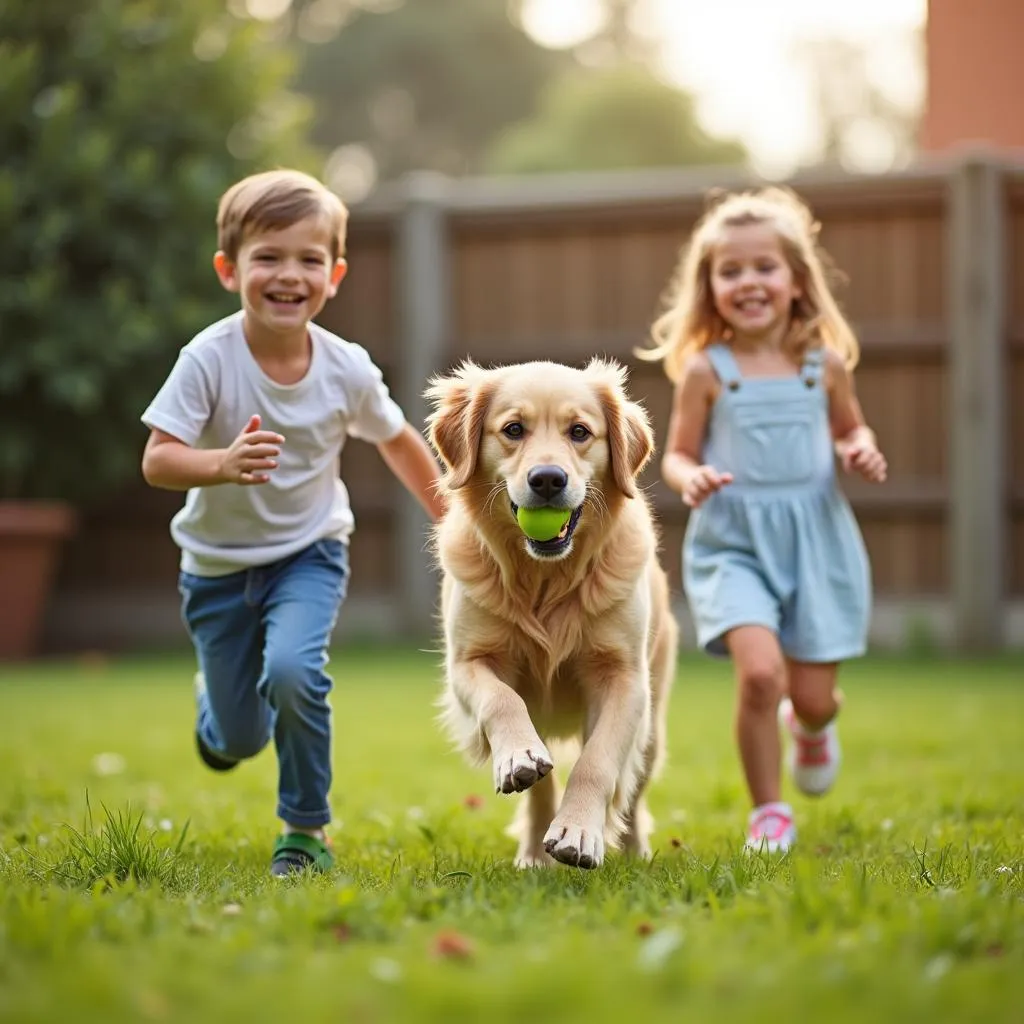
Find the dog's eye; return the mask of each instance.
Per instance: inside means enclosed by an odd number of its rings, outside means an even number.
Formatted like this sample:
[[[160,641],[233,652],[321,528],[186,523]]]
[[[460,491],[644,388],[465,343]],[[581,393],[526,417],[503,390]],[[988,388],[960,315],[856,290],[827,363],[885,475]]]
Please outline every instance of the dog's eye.
[[[523,425],[518,422],[511,422],[504,426],[502,429],[503,434],[510,439],[518,439],[522,438],[524,431]]]
[[[591,432],[587,427],[582,424],[575,424],[570,428],[569,433],[571,439],[577,442],[583,442],[587,440],[591,437]]]

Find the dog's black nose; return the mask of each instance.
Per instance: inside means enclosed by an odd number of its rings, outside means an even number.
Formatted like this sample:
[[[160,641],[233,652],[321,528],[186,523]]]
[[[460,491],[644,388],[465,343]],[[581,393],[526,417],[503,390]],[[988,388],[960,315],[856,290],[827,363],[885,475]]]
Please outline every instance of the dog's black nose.
[[[549,500],[564,490],[568,482],[568,477],[564,470],[554,465],[539,465],[530,469],[527,475],[527,481],[530,487],[537,495],[545,500]]]

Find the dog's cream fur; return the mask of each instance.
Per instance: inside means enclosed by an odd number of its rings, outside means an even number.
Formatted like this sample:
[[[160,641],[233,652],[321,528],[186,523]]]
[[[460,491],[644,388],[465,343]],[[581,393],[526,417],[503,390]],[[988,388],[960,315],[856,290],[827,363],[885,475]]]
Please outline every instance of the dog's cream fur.
[[[545,362],[486,369],[467,362],[449,376],[433,379],[427,394],[435,406],[428,425],[431,442],[444,463],[448,508],[434,535],[443,576],[442,611],[447,668],[442,717],[454,741],[478,764],[491,757],[496,792],[529,791],[512,830],[520,839],[516,863],[523,867],[553,862],[596,868],[602,861],[606,842],[646,857],[652,825],[643,794],[663,755],[665,712],[676,661],[677,629],[671,614],[667,580],[657,558],[658,538],[647,499],[637,488],[636,479],[654,451],[647,413],[625,396],[625,371],[615,363],[595,359],[583,370]],[[565,472],[564,504],[583,507],[567,550],[552,558],[537,555],[517,525],[512,506],[536,502],[526,475],[536,466],[558,466]],[[570,737],[582,743],[560,801],[555,787],[549,743]]]

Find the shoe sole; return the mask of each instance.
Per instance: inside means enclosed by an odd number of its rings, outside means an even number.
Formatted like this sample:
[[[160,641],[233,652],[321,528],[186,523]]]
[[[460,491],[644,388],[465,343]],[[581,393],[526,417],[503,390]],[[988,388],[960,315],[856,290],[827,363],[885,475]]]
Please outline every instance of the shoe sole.
[[[204,763],[208,767],[212,770],[221,773],[230,771],[237,767],[239,762],[235,761],[231,761],[220,757],[211,751],[205,745],[197,732],[195,736],[196,749],[200,758]]]

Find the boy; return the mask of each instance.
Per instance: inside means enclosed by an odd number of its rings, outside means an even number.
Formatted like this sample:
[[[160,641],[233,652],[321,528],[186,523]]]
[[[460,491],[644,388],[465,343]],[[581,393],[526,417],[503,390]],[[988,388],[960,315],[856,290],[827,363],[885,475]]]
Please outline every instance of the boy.
[[[172,518],[171,533],[182,552],[179,582],[184,619],[198,658],[196,743],[201,759],[215,771],[228,771],[274,740],[279,762],[278,815],[284,826],[274,845],[270,872],[279,876],[310,868],[323,871],[334,863],[323,828],[330,821],[331,727],[326,649],[348,582],[348,540],[354,526],[347,491],[337,473],[339,453],[349,435],[374,443],[392,472],[436,520],[443,508],[435,488],[439,468],[420,434],[406,421],[364,348],[338,338],[311,322],[335,294],[348,266],[343,258],[347,213],[339,199],[316,180],[296,171],[280,170],[250,176],[230,188],[220,201],[215,269],[223,287],[241,296],[241,311],[205,329],[180,351],[175,367],[141,419],[150,429],[141,469],[150,486],[189,491],[183,508]]]

